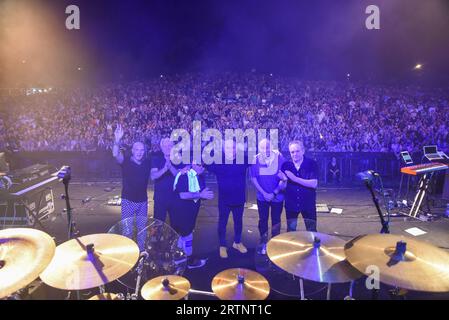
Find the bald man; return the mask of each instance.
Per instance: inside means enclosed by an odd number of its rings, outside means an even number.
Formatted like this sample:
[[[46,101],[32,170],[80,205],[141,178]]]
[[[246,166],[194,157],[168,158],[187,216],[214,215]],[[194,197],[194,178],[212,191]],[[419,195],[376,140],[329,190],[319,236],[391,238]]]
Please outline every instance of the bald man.
[[[124,133],[122,126],[118,125],[115,131],[115,142],[113,148],[113,156],[120,165],[122,172],[122,179],[121,210],[122,220],[133,217],[141,217],[141,219],[136,219],[139,233],[145,226],[148,213],[148,200],[147,191],[150,174],[150,164],[149,160],[145,158],[145,145],[141,142],[136,142],[133,144],[130,157],[125,157],[120,148],[120,143]],[[138,243],[142,250],[143,243]]]
[[[270,139],[263,139],[259,142],[258,149],[259,153],[257,154],[253,163],[250,168],[250,172],[251,180],[257,191],[257,201],[259,216],[259,222],[258,224],[260,236],[260,245],[257,249],[257,253],[262,254],[266,254],[266,246],[269,237],[268,230],[268,223],[271,210],[271,219],[272,225],[271,236],[274,237],[280,233],[281,225],[281,215],[283,208],[284,195],[283,191],[286,187],[287,183],[287,179],[284,174],[280,170],[285,160],[281,153],[271,147]]]

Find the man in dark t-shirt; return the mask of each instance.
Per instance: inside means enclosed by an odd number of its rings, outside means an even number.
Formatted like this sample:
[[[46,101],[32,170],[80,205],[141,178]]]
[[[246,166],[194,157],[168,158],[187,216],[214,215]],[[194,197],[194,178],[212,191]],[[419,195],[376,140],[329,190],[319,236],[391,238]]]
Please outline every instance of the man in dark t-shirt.
[[[148,214],[148,203],[147,190],[150,173],[150,164],[149,160],[145,158],[145,145],[141,142],[136,142],[133,144],[130,157],[125,157],[120,148],[120,142],[124,132],[120,124],[115,131],[115,142],[113,148],[113,155],[116,160],[121,166],[122,174],[121,216],[122,220],[131,218],[135,219],[136,223],[125,223],[124,225],[137,225],[137,234],[141,236],[136,239],[141,250],[143,250],[144,240],[144,233],[140,232],[145,228]],[[124,230],[124,235],[132,238],[133,230]]]
[[[282,171],[288,179],[285,191],[285,206],[287,222],[287,231],[295,231],[297,226],[297,219],[300,212],[303,216],[307,230],[316,232],[317,225],[316,204],[316,190],[318,183],[318,170],[316,162],[314,160],[304,157],[304,147],[302,141],[293,141],[289,143],[289,150],[292,160],[285,162],[282,166]]]
[[[232,140],[228,140],[224,142],[225,158],[229,156],[228,161],[224,160],[222,164],[214,164],[207,166],[207,170],[216,175],[218,187],[218,207],[219,213],[218,232],[220,244],[219,252],[221,258],[228,258],[226,239],[226,228],[230,213],[232,212],[234,225],[234,239],[233,248],[242,253],[247,253],[246,247],[242,244],[241,239],[243,227],[243,217],[246,194],[246,174],[248,166],[248,161],[242,164],[236,164],[236,143]],[[225,162],[233,162],[229,164]]]
[[[154,182],[154,218],[164,222],[166,221],[167,213],[169,214],[173,210],[173,206],[175,197],[173,186],[174,180],[181,168],[185,167],[185,164],[174,165],[170,158],[170,153],[173,147],[173,142],[168,138],[163,138],[160,143],[161,150],[162,152],[152,158],[151,167],[151,178]]]
[[[185,171],[179,172],[175,178],[174,187],[173,185],[175,196],[173,209],[170,213],[170,223],[172,227],[180,236],[178,244],[186,254],[187,258],[187,265],[189,269],[203,267],[207,261],[203,259],[194,258],[193,253],[193,234],[202,199],[213,199],[213,192],[206,188],[203,174],[204,168],[200,165],[193,164],[189,170]]]

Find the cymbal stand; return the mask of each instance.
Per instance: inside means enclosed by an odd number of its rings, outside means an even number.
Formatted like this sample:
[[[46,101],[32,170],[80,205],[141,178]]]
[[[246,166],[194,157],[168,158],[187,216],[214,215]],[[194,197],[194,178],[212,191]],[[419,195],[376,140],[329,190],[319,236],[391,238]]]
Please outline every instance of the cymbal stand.
[[[192,294],[196,294],[206,296],[216,297],[216,294],[213,292],[202,291],[198,290],[190,289],[189,291],[189,295]],[[188,300],[188,294],[185,299]]]
[[[332,285],[333,284],[329,283],[327,285],[327,291],[326,300],[331,300],[331,291]]]
[[[301,300],[306,300],[305,297],[304,290],[304,286],[303,279],[301,278],[299,278],[300,286],[300,294]]]
[[[353,296],[353,292],[355,281],[353,281],[355,280],[351,281],[349,289],[349,295],[344,299],[349,300],[354,300]]]
[[[140,284],[142,276],[144,263],[147,258],[148,258],[148,254],[146,251],[142,251],[142,252],[140,255],[139,262],[137,268],[137,278],[135,292],[130,296],[131,300],[137,300],[140,288]]]

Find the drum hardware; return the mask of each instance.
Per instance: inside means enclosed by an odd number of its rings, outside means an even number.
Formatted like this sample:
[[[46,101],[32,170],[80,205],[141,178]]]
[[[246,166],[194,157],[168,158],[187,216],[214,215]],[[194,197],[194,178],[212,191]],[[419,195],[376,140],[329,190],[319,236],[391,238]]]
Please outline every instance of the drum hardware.
[[[189,294],[194,294],[206,296],[217,297],[215,293],[213,292],[203,291],[191,289],[189,290]],[[188,297],[187,295],[186,300]]]
[[[139,253],[139,248],[135,242],[123,236],[112,234],[94,234],[70,240],[56,247],[55,254],[52,260],[45,270],[40,275],[42,281],[52,287],[64,290],[82,290],[97,287],[108,283],[117,279],[132,269],[138,259]]]
[[[282,234],[275,237],[270,240],[267,245],[267,254],[270,260],[281,269],[295,276],[299,277],[300,287],[300,294],[301,300],[305,300],[304,286],[303,279],[327,284],[327,299],[331,299],[331,293],[332,283],[340,283],[351,282],[349,296],[352,296],[352,291],[353,281],[364,275],[351,266],[344,255],[344,246],[346,242],[334,236],[313,232],[306,232],[296,231]]]
[[[10,297],[12,294],[14,298],[19,298],[22,293],[24,288],[31,284],[48,265],[51,262],[55,252],[55,242],[48,234],[40,230],[25,228],[12,228],[8,229],[0,230],[0,299]]]
[[[413,239],[405,236],[386,234],[376,234],[357,237],[346,244],[345,251],[348,261],[357,269],[361,272],[368,274],[366,270],[370,266],[376,266],[381,276],[381,282],[401,289],[398,292],[405,292],[401,290],[403,289],[428,292],[449,292],[449,253],[431,244]]]
[[[216,296],[221,300],[263,300],[267,298],[270,292],[270,287],[266,278],[257,272],[248,269],[238,268],[231,269],[228,269],[221,272],[214,277],[212,283],[212,289]]]
[[[136,286],[134,294],[133,294],[131,299],[135,301],[138,297],[139,292],[140,288],[140,284],[142,276],[144,265],[145,262],[149,255],[148,254],[146,251],[142,251],[139,258],[138,265],[136,269],[137,271],[137,275]]]
[[[123,294],[121,293],[116,294],[114,293],[109,293],[103,292],[101,293],[93,296],[88,299],[89,300],[125,300],[125,298]]]
[[[188,294],[190,290],[191,286],[189,281],[185,278],[180,276],[171,275],[167,275],[154,278],[149,281],[142,287],[141,292],[143,299],[148,300],[180,300],[185,298]]]

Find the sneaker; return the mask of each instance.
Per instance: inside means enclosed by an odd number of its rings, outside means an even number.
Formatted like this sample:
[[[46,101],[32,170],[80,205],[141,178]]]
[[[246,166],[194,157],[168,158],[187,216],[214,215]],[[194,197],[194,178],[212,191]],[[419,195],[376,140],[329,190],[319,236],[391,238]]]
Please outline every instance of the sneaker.
[[[266,244],[264,243],[262,244],[260,244],[257,249],[257,254],[264,255],[266,255],[267,251],[266,250]]]
[[[199,268],[203,267],[206,263],[207,261],[207,259],[203,259],[189,258],[187,264],[188,269],[192,269]]]
[[[221,246],[220,247],[220,251],[219,249],[220,255],[220,257],[223,258],[228,258],[227,247]]]
[[[241,253],[243,253],[241,254],[247,253],[247,249],[241,242],[239,243],[235,243],[234,241],[233,246],[233,248],[237,250]]]

